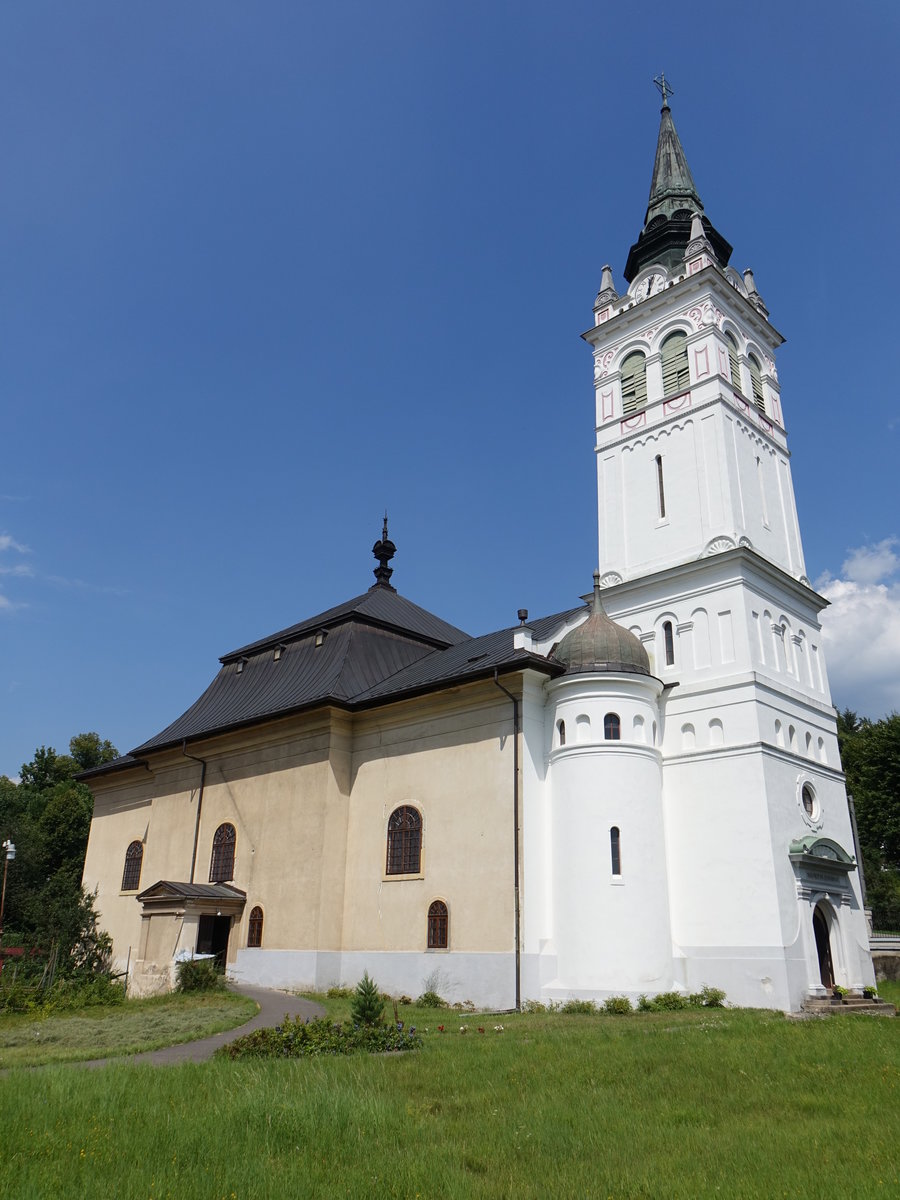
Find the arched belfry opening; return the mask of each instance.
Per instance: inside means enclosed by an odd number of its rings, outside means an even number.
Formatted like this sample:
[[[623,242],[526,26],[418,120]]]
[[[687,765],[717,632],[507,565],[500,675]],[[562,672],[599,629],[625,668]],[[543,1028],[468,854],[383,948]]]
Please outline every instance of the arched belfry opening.
[[[830,940],[829,923],[821,904],[817,904],[813,912],[813,924],[818,960],[821,983],[828,991],[834,987],[834,976]]]

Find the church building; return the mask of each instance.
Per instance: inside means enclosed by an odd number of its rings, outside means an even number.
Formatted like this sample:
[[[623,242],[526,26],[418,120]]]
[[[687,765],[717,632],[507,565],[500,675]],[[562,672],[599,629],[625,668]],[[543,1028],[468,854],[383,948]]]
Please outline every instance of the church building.
[[[129,754],[84,775],[96,798],[84,875],[134,995],[168,989],[179,957],[215,952],[234,980],[300,990],[355,983],[366,969],[383,990],[415,997],[430,986],[448,999],[507,1009],[523,1002],[722,988],[734,1004],[796,1011],[807,998],[874,983],[856,854],[817,615],[826,604],[806,577],[775,358],[781,342],[751,273],[730,267],[731,247],[705,214],[673,121],[665,84],[649,202],[642,230],[627,256],[621,295],[606,265],[585,340],[593,353],[600,565],[587,600],[563,611],[474,638],[395,590],[387,519],[375,548],[375,582],[355,598],[224,655],[212,684],[187,712]]]

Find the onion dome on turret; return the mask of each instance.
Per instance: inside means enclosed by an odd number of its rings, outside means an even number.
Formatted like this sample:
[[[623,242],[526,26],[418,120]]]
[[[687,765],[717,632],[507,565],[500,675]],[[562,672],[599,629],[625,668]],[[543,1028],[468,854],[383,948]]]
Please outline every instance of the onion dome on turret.
[[[568,674],[591,672],[629,673],[651,675],[648,655],[638,638],[628,630],[611,620],[604,609],[600,593],[599,572],[595,572],[591,613],[586,621],[564,636],[555,651],[555,657],[566,665]]]
[[[714,227],[705,214],[684,150],[675,127],[668,101],[672,90],[662,74],[655,82],[663,95],[659,133],[650,192],[643,230],[630,250],[624,272],[626,280],[631,283],[643,268],[653,264],[660,264],[671,270],[681,269],[685,251],[692,236],[691,226],[694,214],[700,214],[704,233],[721,268],[727,265],[733,248]]]

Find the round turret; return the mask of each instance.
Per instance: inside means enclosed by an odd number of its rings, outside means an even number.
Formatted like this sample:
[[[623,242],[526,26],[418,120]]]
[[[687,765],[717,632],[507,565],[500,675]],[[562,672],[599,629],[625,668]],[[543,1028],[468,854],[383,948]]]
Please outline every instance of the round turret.
[[[649,658],[641,642],[628,630],[612,621],[604,610],[600,594],[599,573],[595,571],[592,610],[587,620],[566,635],[556,648],[555,657],[566,665],[568,674],[584,672],[615,672],[651,675]]]

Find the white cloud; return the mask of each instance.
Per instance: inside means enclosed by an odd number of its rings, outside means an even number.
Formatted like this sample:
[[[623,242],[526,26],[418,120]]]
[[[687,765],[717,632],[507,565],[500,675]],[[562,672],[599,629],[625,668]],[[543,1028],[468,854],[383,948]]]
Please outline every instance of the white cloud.
[[[34,571],[30,565],[26,564],[17,564],[13,566],[0,566],[0,575],[19,577],[33,577]]]
[[[889,537],[873,545],[859,547],[851,550],[841,569],[843,575],[846,579],[863,584],[876,584],[890,577],[900,565],[900,559],[893,548],[898,545],[898,538]]]
[[[11,601],[0,592],[0,612],[11,612],[15,607]]]
[[[834,704],[841,708],[848,707],[866,716],[877,718],[892,710],[900,710],[900,579],[890,577],[898,575],[900,559],[893,549],[899,543],[897,538],[888,538],[876,544],[852,549],[841,568],[843,578],[833,578],[826,573],[816,583],[816,587],[831,603],[821,616],[824,635],[824,646]]]
[[[10,535],[5,533],[0,535],[0,551],[4,551],[10,549],[23,553],[29,553],[28,547],[18,542]]]

